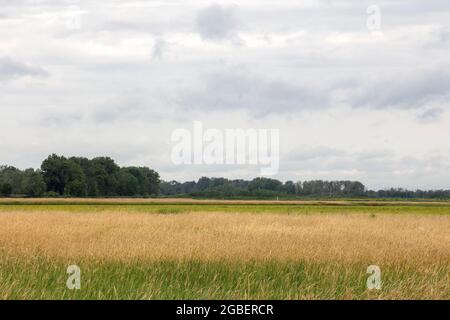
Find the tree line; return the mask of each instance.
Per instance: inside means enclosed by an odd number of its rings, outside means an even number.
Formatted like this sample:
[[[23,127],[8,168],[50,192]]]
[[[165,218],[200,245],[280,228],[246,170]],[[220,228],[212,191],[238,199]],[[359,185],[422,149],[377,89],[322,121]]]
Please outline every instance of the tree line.
[[[68,158],[52,154],[42,162],[41,168],[37,170],[29,169],[22,171],[16,168],[8,166],[0,166],[0,195],[21,195],[34,197],[51,196],[84,197],[145,196],[155,195],[159,193],[160,178],[158,172],[146,167],[119,167],[114,160],[108,157],[99,157],[92,159],[77,157]]]
[[[341,197],[364,196],[366,191],[365,187],[362,183],[355,181],[324,181],[320,180],[299,182],[288,181],[284,183],[276,179],[264,178],[259,177],[249,181],[245,180],[229,180],[225,178],[214,178],[202,177],[197,182],[193,181],[182,183],[175,181],[161,183],[160,188],[161,193],[167,195],[187,194],[192,196],[212,198],[228,198],[251,197],[256,198],[279,197],[312,196],[326,196]]]
[[[356,197],[385,198],[413,198],[446,199],[450,198],[450,190],[419,190],[393,189],[373,191],[366,188],[360,181],[328,181],[318,180],[298,182],[290,181],[282,182],[278,180],[260,177],[250,180],[202,177],[197,181],[178,182],[174,181],[161,181],[158,172],[147,167],[120,167],[110,157],[99,157],[91,159],[80,157],[72,157],[68,158],[52,154],[42,162],[40,169],[30,169],[22,170],[9,166],[0,166],[0,196],[56,197],[60,196],[71,197],[113,197],[184,196],[204,198],[243,198],[266,199],[280,198],[323,197],[347,198]]]
[[[225,178],[212,178],[202,177],[197,182],[191,181],[182,183],[175,181],[166,182],[162,181],[160,185],[160,193],[168,196],[183,195],[187,195],[195,197],[214,198],[258,198],[262,199],[269,198],[302,198],[309,197],[350,198],[354,197],[361,198],[394,198],[411,199],[415,198],[434,199],[446,199],[450,198],[450,190],[417,190],[413,191],[400,188],[374,191],[368,190],[361,182],[355,181],[328,181],[318,180],[298,182],[289,181],[283,182],[274,179],[264,178],[256,178],[250,181],[244,180],[229,180]]]

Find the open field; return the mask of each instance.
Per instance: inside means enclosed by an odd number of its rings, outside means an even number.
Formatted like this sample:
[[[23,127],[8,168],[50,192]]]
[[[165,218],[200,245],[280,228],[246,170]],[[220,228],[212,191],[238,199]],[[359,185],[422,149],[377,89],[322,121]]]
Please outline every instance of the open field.
[[[450,200],[439,200],[423,199],[401,200],[377,199],[356,199],[322,200],[284,200],[280,201],[276,200],[235,200],[201,199],[179,198],[76,198],[78,199],[70,198],[0,198],[0,205],[5,204],[96,204],[126,204],[135,205],[144,204],[148,205],[153,204],[198,204],[202,205],[206,204],[210,205],[214,204],[235,205],[255,204],[253,205],[267,205],[271,204],[276,205],[339,205],[343,206],[354,205],[366,205],[370,206],[379,205],[445,205],[450,206]]]
[[[340,201],[285,202],[166,200],[155,199],[143,200],[34,200],[0,199],[0,299],[73,299],[77,298],[106,299],[327,299],[450,299],[450,202],[419,203],[411,202]],[[82,269],[82,290],[71,291],[66,288],[67,266],[74,264]],[[382,274],[382,289],[369,291],[366,287],[368,265],[380,266]]]

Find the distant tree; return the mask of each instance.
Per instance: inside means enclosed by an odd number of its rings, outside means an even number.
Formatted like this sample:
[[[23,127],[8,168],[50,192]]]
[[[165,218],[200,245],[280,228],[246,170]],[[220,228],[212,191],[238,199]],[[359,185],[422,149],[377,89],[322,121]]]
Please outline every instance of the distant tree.
[[[7,183],[1,183],[0,186],[0,194],[6,196],[8,196],[12,194],[12,192],[13,188],[12,188],[11,184]]]
[[[118,187],[117,175],[120,169],[120,168],[114,161],[114,160],[108,157],[98,157],[91,160],[92,170],[97,184],[98,194],[100,196],[111,196],[115,195]]]
[[[101,197],[108,196],[146,196],[159,194],[166,195],[180,195],[215,198],[239,198],[272,199],[276,197],[361,197],[450,199],[450,190],[408,190],[400,188],[395,188],[375,191],[366,189],[362,183],[357,181],[330,181],[316,180],[300,182],[287,181],[283,183],[279,180],[261,177],[249,181],[240,179],[232,180],[221,177],[202,177],[197,181],[189,181],[181,183],[176,181],[165,182],[160,180],[159,173],[147,167],[119,167],[114,160],[108,157],[98,157],[91,160],[83,157],[75,157],[67,158],[53,154],[42,162],[41,170],[28,169],[23,170],[10,166],[0,166],[0,195],[25,195],[34,197],[45,196]]]
[[[260,177],[252,180],[249,185],[249,190],[264,190],[277,191],[281,191],[282,187],[282,183],[280,181],[273,179]]]
[[[22,172],[18,169],[14,167],[10,166],[1,166],[0,169],[0,184],[4,184],[4,191],[7,191],[3,194],[23,194],[21,186],[22,186]]]
[[[82,169],[84,173],[85,177],[85,181],[86,195],[91,197],[95,197],[99,196],[99,191],[98,184],[95,172],[94,165],[92,161],[87,158],[81,157],[73,157],[69,159],[78,164]]]
[[[45,183],[46,183],[47,189],[49,191],[57,192],[58,194],[63,195],[64,194],[66,185],[69,177],[67,165],[67,159],[62,156],[58,156],[55,154],[51,154],[47,159],[42,162],[41,168]]]
[[[117,173],[117,188],[116,193],[121,196],[130,196],[143,195],[140,191],[139,180],[129,171],[131,170],[124,169]]]
[[[24,194],[33,197],[39,197],[43,195],[46,191],[46,185],[42,173],[38,170],[28,169],[23,172],[23,176],[21,184],[22,189]]]
[[[361,196],[365,194],[366,190],[365,186],[360,182],[356,181],[351,181],[353,182],[348,182],[345,189],[344,190],[346,194],[357,196]]]
[[[288,181],[283,185],[283,189],[284,189],[286,193],[291,194],[296,194],[296,187],[293,181]]]
[[[207,189],[211,186],[212,186],[212,182],[210,178],[205,177],[201,177],[198,181],[197,184],[197,188],[199,191],[203,191]]]
[[[16,195],[23,195],[37,197],[42,195],[46,190],[46,186],[43,179],[41,172],[33,169],[27,169],[23,171],[11,166],[0,166],[0,194],[7,195],[15,194]]]
[[[181,189],[181,184],[178,182],[173,180],[169,182],[163,181],[162,180],[159,186],[160,192],[163,195],[169,195],[169,196],[173,195],[177,195],[182,194]]]
[[[61,195],[81,197],[85,196],[87,192],[85,175],[80,165],[76,162],[61,156],[53,154],[43,161],[41,167],[42,173],[45,182],[47,186],[47,190],[50,191],[56,192]]]

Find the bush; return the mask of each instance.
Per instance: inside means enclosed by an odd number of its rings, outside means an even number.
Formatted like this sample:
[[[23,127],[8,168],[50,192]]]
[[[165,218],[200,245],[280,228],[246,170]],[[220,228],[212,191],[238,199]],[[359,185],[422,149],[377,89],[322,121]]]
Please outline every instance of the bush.
[[[43,197],[48,198],[56,198],[60,197],[60,194],[54,191],[47,191],[49,192],[45,192],[43,195]]]

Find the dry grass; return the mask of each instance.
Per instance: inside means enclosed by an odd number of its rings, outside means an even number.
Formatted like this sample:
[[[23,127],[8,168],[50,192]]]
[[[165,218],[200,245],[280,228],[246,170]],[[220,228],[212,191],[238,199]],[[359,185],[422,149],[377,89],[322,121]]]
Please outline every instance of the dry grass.
[[[166,260],[233,261],[265,260],[355,263],[426,266],[436,264],[450,264],[450,216],[381,215],[374,217],[364,215],[250,215],[219,213],[155,214],[123,213],[112,212],[90,214],[86,213],[7,212],[0,215],[0,250],[9,256],[20,255],[38,255],[53,258],[93,258],[120,261],[129,261],[133,259]]]
[[[104,206],[101,211],[95,206],[74,206],[46,205],[24,206],[4,205],[0,212],[0,299],[450,299],[450,214],[427,214],[441,210],[436,207],[427,208],[426,214],[409,214],[406,206],[399,212],[385,208],[375,215],[373,210],[366,214],[354,213],[350,214],[336,213],[329,207],[320,207],[317,214],[285,214],[263,213],[247,214],[206,210],[207,205],[198,207],[204,211],[181,212],[164,207],[165,214],[154,213],[153,205],[149,212],[138,212],[134,206]],[[82,265],[83,290],[72,292],[65,290],[66,270],[68,264]],[[383,274],[383,289],[375,292],[366,290],[366,267],[373,264],[380,266]]]

